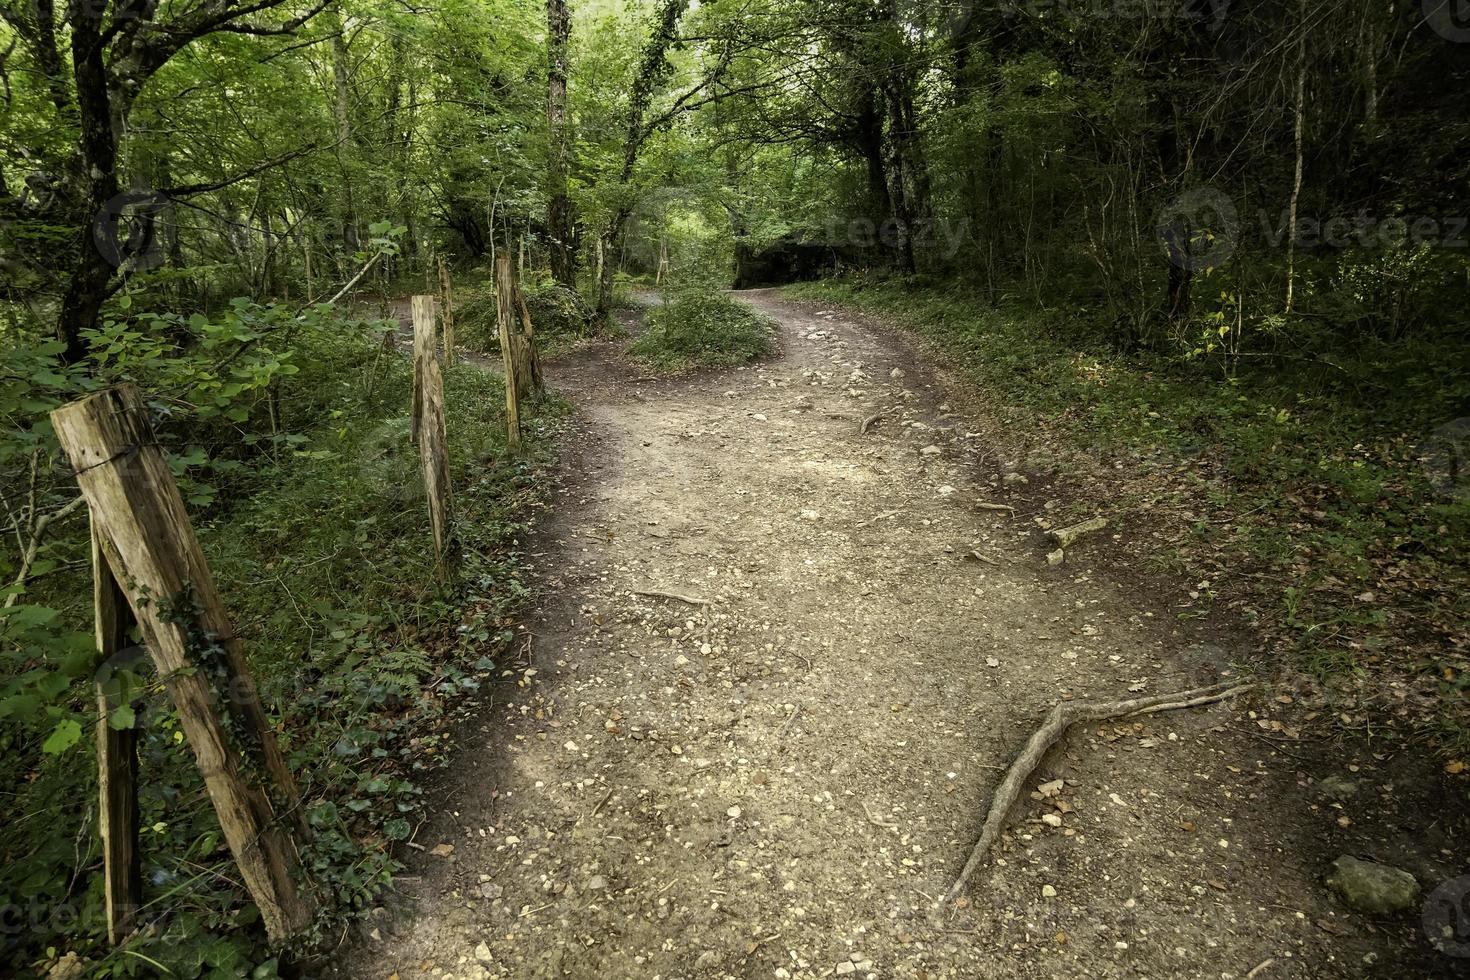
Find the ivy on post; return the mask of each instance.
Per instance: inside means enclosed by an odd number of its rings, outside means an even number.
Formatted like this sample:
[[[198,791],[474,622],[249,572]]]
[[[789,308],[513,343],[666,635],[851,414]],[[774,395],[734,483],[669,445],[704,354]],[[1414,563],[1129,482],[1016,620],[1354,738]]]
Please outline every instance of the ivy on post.
[[[128,631],[135,623],[123,591],[105,557],[94,520],[91,536],[94,589],[94,613],[97,650],[103,662],[94,684],[98,714],[96,726],[99,803],[99,826],[104,862],[104,893],[109,942],[117,946],[132,928],[143,897],[138,835],[137,771],[137,732],[126,697],[126,684],[119,671],[128,652]]]
[[[271,941],[280,941],[303,931],[313,919],[316,901],[306,888],[297,844],[308,832],[296,787],[248,669],[166,459],[155,439],[143,398],[135,386],[125,385],[90,395],[54,411],[51,416],[57,439],[68,457],[92,515],[99,547],[139,626],[144,641],[172,699],[242,879],[256,903]]]
[[[414,296],[410,302],[414,329],[414,415],[412,425],[422,462],[426,495],[437,558],[442,568],[447,556],[450,523],[452,519],[452,500],[446,434],[446,412],[442,374],[436,354],[434,297],[430,296]]]

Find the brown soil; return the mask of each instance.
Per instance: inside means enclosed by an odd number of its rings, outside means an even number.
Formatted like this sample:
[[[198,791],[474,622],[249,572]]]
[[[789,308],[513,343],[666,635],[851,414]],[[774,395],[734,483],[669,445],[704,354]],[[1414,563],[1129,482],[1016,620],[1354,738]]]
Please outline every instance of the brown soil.
[[[1049,568],[1037,524],[1076,506],[1029,492],[1036,509],[1012,515],[975,506],[998,499],[1007,460],[1028,434],[1007,433],[905,343],[855,317],[752,292],[746,297],[782,322],[782,355],[763,366],[656,382],[605,343],[550,366],[551,379],[579,408],[555,516],[533,548],[542,599],[530,623],[531,656],[497,687],[496,702],[464,736],[435,821],[423,827],[417,851],[394,908],[370,917],[334,970],[347,977],[887,978],[1130,977],[1286,978],[1454,975],[1465,964],[1430,949],[1417,912],[1375,920],[1348,911],[1320,882],[1331,860],[1343,852],[1388,861],[1413,872],[1426,890],[1466,872],[1462,823],[1404,757],[1289,738],[1270,722],[1299,709],[1267,693],[1213,707],[1074,731],[1030,781],[1066,780],[1060,796],[1023,799],[961,907],[935,908],[967,856],[1004,767],[1059,698],[1124,698],[1191,688],[1227,676],[1248,645],[1207,622],[1181,622],[1159,580],[1122,571],[1108,560],[1111,528]],[[1314,784],[1329,775],[1351,778],[1358,795],[1335,805]]]

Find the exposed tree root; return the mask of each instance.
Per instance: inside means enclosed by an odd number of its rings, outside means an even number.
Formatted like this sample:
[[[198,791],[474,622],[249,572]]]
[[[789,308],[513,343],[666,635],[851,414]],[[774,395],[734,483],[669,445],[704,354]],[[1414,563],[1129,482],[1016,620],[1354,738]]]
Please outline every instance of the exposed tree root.
[[[1238,686],[1220,685],[1173,694],[1113,702],[1064,702],[1055,706],[1043,724],[1033,735],[1006,773],[993,799],[980,835],[962,871],[947,894],[944,901],[952,902],[959,896],[1003,829],[1006,815],[1019,797],[1023,787],[1046,753],[1063,735],[1068,727],[1078,722],[1093,722],[1142,714],[1150,714],[1216,703],[1253,688],[1253,683]]]

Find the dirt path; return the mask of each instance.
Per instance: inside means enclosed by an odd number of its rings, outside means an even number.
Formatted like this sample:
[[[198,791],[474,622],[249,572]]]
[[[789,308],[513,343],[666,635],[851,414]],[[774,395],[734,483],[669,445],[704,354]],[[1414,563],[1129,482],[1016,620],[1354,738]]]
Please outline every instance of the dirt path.
[[[1228,655],[1186,632],[1160,600],[1117,578],[1080,548],[1063,568],[1047,568],[1028,517],[979,510],[999,479],[995,446],[929,369],[882,333],[757,292],[751,301],[781,319],[784,353],[771,364],[678,382],[639,383],[633,370],[594,351],[554,368],[551,379],[578,404],[582,420],[556,516],[536,549],[544,604],[535,623],[531,665],[498,691],[498,702],[460,753],[440,817],[417,840],[454,845],[450,858],[424,854],[401,885],[406,900],[341,960],[341,973],[357,977],[1163,977],[1258,978],[1420,975],[1431,969],[1416,917],[1378,927],[1343,910],[1320,884],[1335,812],[1291,761],[1254,735],[1244,702],[1074,733],[1033,781],[1067,780],[1058,797],[1023,800],[964,907],[929,916],[963,861],[1003,767],[1056,699],[1170,692],[1214,680]],[[1355,779],[1386,779],[1367,758]],[[701,606],[639,592],[666,592],[709,603]],[[888,412],[865,436],[861,421]]]

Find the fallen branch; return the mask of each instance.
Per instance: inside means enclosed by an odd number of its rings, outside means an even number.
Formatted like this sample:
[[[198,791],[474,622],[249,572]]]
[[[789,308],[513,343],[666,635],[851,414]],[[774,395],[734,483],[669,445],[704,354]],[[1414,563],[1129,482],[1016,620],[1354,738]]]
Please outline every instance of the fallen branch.
[[[1000,562],[986,556],[975,549],[967,553],[966,557],[992,566],[1000,567]]]
[[[1253,683],[1235,686],[1219,685],[1184,692],[1116,702],[1063,702],[1054,707],[1044,723],[1033,735],[1006,773],[991,803],[981,834],[960,874],[946,895],[945,901],[950,902],[959,896],[1002,830],[1007,813],[1019,797],[1023,787],[1046,753],[1063,735],[1070,726],[1079,722],[1092,722],[1194,707],[1218,702],[1253,688]]]
[[[709,602],[705,600],[668,592],[649,590],[632,590],[633,595],[673,600],[700,607],[708,606]]]
[[[860,435],[866,435],[871,427],[878,422],[886,418],[888,413],[880,412],[867,418],[861,423],[860,430]]]
[[[1015,508],[1009,505],[984,502],[978,502],[974,504],[976,509],[986,511],[990,511],[1007,512],[1013,514],[1015,513]]]
[[[1108,521],[1100,516],[1075,525],[1050,531],[1047,536],[1062,549],[1068,548],[1082,536],[1107,528]]]

